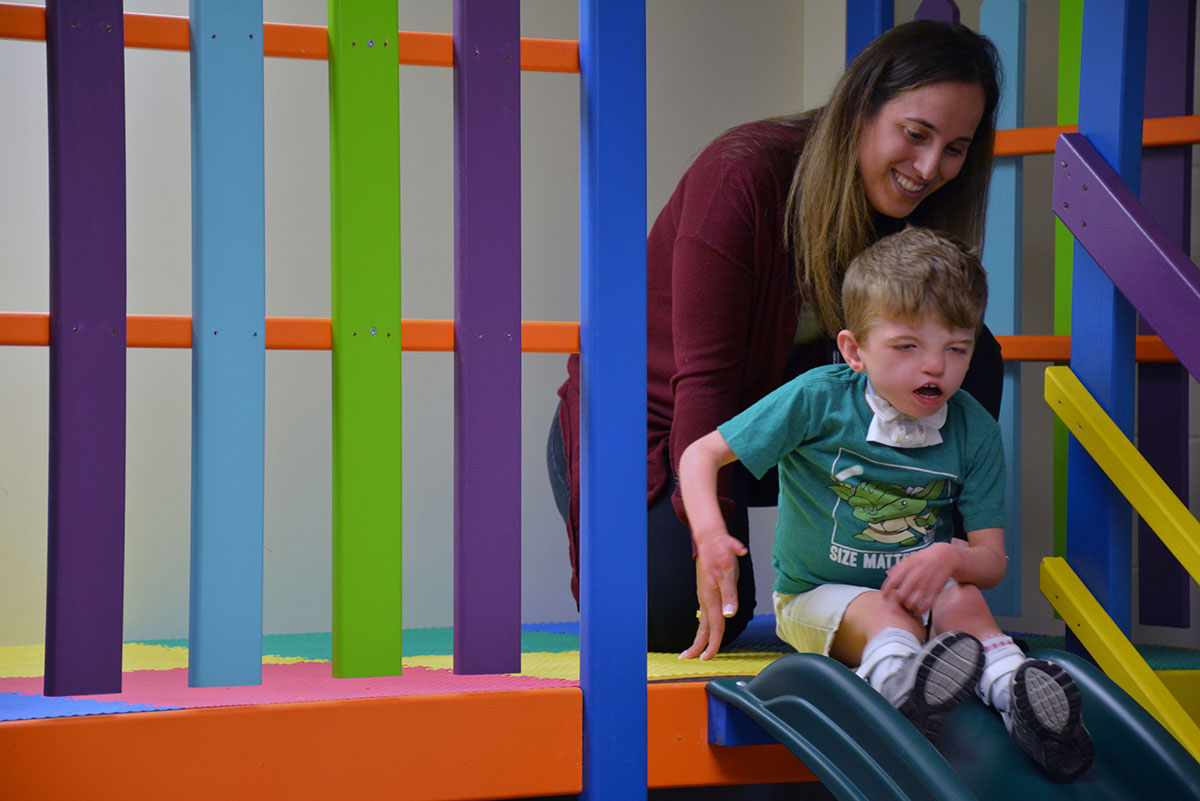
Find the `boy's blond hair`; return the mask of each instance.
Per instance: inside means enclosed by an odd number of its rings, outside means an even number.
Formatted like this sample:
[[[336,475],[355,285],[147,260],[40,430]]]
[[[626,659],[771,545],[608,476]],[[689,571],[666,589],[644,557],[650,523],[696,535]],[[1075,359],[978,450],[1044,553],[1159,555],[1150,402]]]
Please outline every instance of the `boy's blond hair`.
[[[843,312],[847,329],[860,341],[865,341],[868,333],[881,317],[915,322],[928,315],[934,315],[949,328],[971,330],[977,334],[982,324],[987,301],[987,279],[977,251],[956,238],[927,229],[909,226],[900,232],[884,237],[854,258],[846,270],[842,293]]]

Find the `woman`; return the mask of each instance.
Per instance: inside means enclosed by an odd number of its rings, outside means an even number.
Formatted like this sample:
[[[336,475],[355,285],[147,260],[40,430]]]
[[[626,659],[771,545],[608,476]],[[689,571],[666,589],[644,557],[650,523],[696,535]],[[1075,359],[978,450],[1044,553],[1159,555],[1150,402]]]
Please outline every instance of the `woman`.
[[[948,232],[973,245],[982,241],[999,91],[999,61],[990,41],[962,26],[919,20],[893,29],[872,42],[849,66],[826,106],[809,112],[740,126],[713,141],[687,170],[648,237],[648,614],[650,651],[679,652],[691,644],[696,634],[695,572],[692,545],[676,483],[677,460],[687,446],[798,373],[836,358],[830,337],[843,328],[840,306],[841,275],[849,261],[870,243],[910,222]],[[569,533],[573,592],[578,601],[579,441],[579,356],[572,355],[547,447],[551,482]],[[748,506],[774,505],[779,492],[774,475],[759,483],[737,466],[721,470],[717,492],[732,535],[748,544]],[[998,417],[1003,370],[998,344],[985,328],[963,387]],[[753,615],[755,588],[749,552],[740,559],[737,608],[727,609],[726,643],[733,641]]]

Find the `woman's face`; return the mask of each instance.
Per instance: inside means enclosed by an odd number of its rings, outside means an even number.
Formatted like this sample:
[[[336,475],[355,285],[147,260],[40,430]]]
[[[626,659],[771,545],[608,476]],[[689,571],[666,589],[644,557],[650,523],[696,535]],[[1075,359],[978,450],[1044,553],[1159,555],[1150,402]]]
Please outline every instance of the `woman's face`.
[[[982,117],[984,105],[983,89],[977,84],[939,83],[903,92],[884,104],[875,115],[865,121],[860,137],[859,170],[868,201],[877,212],[895,218],[907,217],[927,197],[956,176],[963,166],[969,146]]]

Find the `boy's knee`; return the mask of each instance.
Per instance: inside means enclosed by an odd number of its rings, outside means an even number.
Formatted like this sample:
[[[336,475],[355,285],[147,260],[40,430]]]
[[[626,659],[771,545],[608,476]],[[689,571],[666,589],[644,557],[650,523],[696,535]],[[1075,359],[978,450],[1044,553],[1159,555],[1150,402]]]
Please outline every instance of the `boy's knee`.
[[[915,634],[922,642],[926,639],[925,628],[923,617],[905,608],[894,598],[886,598],[881,594],[877,594],[876,620],[884,628],[899,628]]]
[[[981,591],[976,585],[956,583],[942,590],[934,606],[933,613],[935,618],[946,620],[968,620],[984,617],[991,618],[991,612]]]

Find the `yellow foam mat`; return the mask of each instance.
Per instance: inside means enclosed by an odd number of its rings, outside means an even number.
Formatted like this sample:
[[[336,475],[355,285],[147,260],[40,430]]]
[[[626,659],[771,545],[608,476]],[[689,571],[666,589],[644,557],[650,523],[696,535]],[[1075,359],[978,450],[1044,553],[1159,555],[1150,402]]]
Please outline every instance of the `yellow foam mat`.
[[[710,661],[680,660],[676,654],[652,653],[647,656],[647,675],[649,680],[656,680],[727,676],[755,675],[781,655],[777,653],[761,652],[741,652],[737,653],[722,653]],[[167,670],[188,667],[188,651],[186,647],[128,643],[123,646],[122,666],[124,671],[153,670]],[[522,654],[522,667],[521,676],[579,681],[579,652],[532,652]],[[43,675],[45,654],[44,645],[0,647],[0,678],[38,677]],[[450,654],[403,657],[403,667],[419,667],[449,670],[453,669],[453,658]],[[263,664],[289,664],[323,660],[268,655],[263,657]]]
[[[676,654],[658,653],[647,654],[647,679],[656,680],[726,676],[755,675],[782,654],[777,653],[745,652],[721,654],[709,661],[681,660]],[[522,654],[522,676],[579,681],[579,652],[534,652]],[[452,655],[409,656],[403,659],[403,667],[415,666],[433,669],[453,669]]]
[[[125,643],[122,652],[122,670],[126,672],[145,670],[167,670],[188,667],[188,649],[184,647]],[[18,678],[39,677],[44,675],[45,645],[0,647],[0,678]],[[264,656],[263,664],[287,664],[310,661],[299,657]]]

